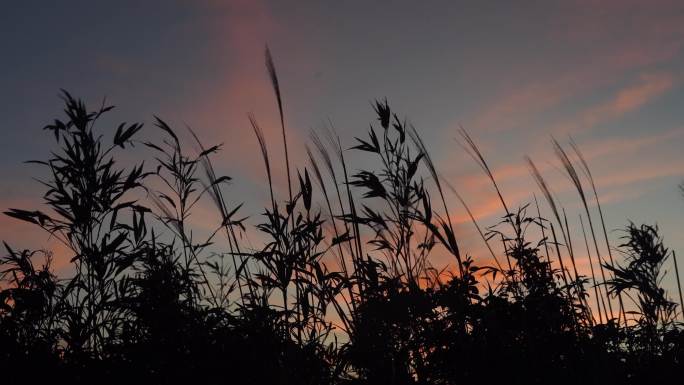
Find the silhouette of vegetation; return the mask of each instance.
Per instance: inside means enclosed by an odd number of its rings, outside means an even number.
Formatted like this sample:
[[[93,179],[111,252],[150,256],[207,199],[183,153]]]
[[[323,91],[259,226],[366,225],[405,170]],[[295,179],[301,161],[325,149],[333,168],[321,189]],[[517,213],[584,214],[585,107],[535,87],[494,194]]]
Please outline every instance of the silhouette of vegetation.
[[[255,226],[242,213],[242,202],[232,202],[226,189],[231,177],[217,175],[212,161],[221,146],[205,146],[190,129],[194,150],[189,151],[171,125],[156,117],[157,141],[139,140],[143,124],[121,124],[110,132],[100,131],[101,118],[113,108],[105,105],[91,112],[83,102],[63,91],[66,118],[44,127],[54,135],[57,147],[48,160],[34,161],[45,169],[43,204],[50,210],[9,209],[5,214],[43,229],[69,251],[68,269],[57,276],[52,250],[19,250],[6,243],[0,266],[0,359],[3,383],[143,383],[334,384],[587,383],[660,383],[683,374],[684,342],[680,305],[669,298],[660,283],[672,262],[679,282],[675,254],[665,247],[657,226],[628,224],[621,245],[611,248],[596,188],[587,163],[575,143],[570,154],[554,139],[556,154],[581,198],[584,251],[572,243],[576,231],[539,170],[528,157],[529,168],[551,212],[551,220],[544,218],[538,202],[513,209],[508,205],[482,152],[464,129],[459,132],[463,150],[471,155],[493,185],[505,213],[499,223],[482,229],[453,185],[442,178],[417,130],[393,112],[385,100],[373,104],[379,123],[347,150],[332,128],[312,134],[308,168],[294,169],[286,159],[287,197],[284,201],[274,185],[268,143],[255,117],[249,116],[263,159],[270,201]],[[448,193],[453,192],[473,220],[489,254],[476,257],[463,252],[448,202]],[[213,205],[219,220],[209,233],[192,228],[191,212],[205,202]],[[280,88],[273,60],[267,52],[267,66],[277,100],[286,157],[287,137]],[[599,245],[585,184],[591,185],[605,240],[604,251]],[[350,152],[365,152],[374,159],[374,166],[352,172],[348,160]],[[133,147],[147,149],[148,162],[125,167]],[[437,255],[453,258],[453,268],[441,268],[431,263]],[[579,274],[579,256],[588,257],[591,277]],[[256,233],[263,242],[255,248],[246,235]],[[612,256],[619,249],[622,260]]]

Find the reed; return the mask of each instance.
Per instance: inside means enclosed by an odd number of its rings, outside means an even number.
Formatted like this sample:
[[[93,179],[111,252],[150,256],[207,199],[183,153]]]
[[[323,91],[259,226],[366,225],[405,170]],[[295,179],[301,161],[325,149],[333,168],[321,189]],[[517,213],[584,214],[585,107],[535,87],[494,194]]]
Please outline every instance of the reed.
[[[602,208],[597,190],[591,169],[588,164],[579,147],[571,137],[570,144],[581,164],[583,173],[590,183],[598,210],[604,237],[605,244],[609,257],[609,261],[612,268],[615,264],[610,244],[608,237]],[[618,296],[618,303],[621,311],[618,314],[618,323],[621,316],[625,321],[626,326],[626,315],[622,295],[621,292]]]
[[[305,147],[308,164],[301,169],[290,163],[282,97],[273,59],[267,49],[266,64],[278,105],[288,184],[287,195],[277,190],[266,136],[253,115],[247,115],[264,163],[269,202],[256,219],[242,214],[244,203],[234,203],[229,187],[239,179],[217,174],[214,163],[223,146],[205,146],[193,129],[187,128],[194,151],[188,151],[183,137],[159,117],[150,141],[141,140],[142,124],[120,124],[102,134],[98,131],[111,107],[88,110],[85,103],[64,92],[65,117],[45,127],[58,140],[48,159],[36,161],[49,175],[43,182],[43,207],[6,210],[6,214],[49,234],[68,248],[73,275],[56,276],[52,251],[14,248],[7,243],[0,259],[0,366],[5,383],[85,383],[104,382],[157,383],[400,384],[448,384],[480,381],[518,383],[591,382],[604,383],[654,383],[681,373],[682,330],[674,303],[660,285],[672,255],[682,307],[682,297],[676,256],[665,247],[658,227],[629,224],[619,249],[624,262],[613,258],[594,181],[576,143],[571,143],[596,199],[609,258],[602,258],[579,173],[558,141],[553,145],[584,205],[579,229],[572,228],[565,210],[530,157],[525,159],[545,201],[544,210],[530,190],[535,206],[524,204],[514,209],[501,190],[492,169],[469,132],[459,129],[461,149],[474,159],[491,183],[504,212],[497,224],[482,226],[453,182],[443,178],[417,129],[393,112],[385,99],[372,103],[377,122],[348,149],[332,127],[313,134]],[[444,189],[455,195],[488,248],[484,255],[471,255],[463,247],[459,224],[453,221]],[[573,240],[580,232],[590,262],[591,280],[579,274]],[[218,223],[205,229],[195,228],[191,219],[205,202],[215,210]],[[617,323],[603,294],[601,288],[621,301]],[[117,160],[141,155],[147,161],[124,169]],[[608,274],[599,283],[592,262],[594,253]],[[435,265],[437,254],[455,257],[457,267]],[[634,301],[637,313],[624,313],[621,296]],[[354,160],[360,150],[373,158],[359,167]],[[589,305],[588,283],[593,286],[596,316]],[[133,152],[142,143],[143,155]],[[495,266],[485,266],[490,256]]]
[[[606,277],[595,234],[592,220],[583,186],[578,174],[572,162],[567,154],[560,144],[554,138],[552,141],[554,149],[565,170],[568,177],[571,181],[579,196],[585,211],[590,230],[602,280],[606,283]],[[604,299],[604,298],[599,286],[597,290],[601,293],[600,300],[604,304],[604,312],[607,321],[615,317],[614,315],[610,298]],[[594,265],[588,247],[587,249],[588,258],[591,269],[592,278],[594,281],[594,285],[597,285],[594,272]],[[606,301],[609,309],[605,309]],[[610,315],[607,314],[610,310]]]
[[[675,269],[675,273],[677,282],[677,286],[679,295],[680,303],[680,312],[684,319],[684,297],[682,294],[682,292],[680,276],[677,261],[676,254],[673,250],[672,255],[672,257]]]

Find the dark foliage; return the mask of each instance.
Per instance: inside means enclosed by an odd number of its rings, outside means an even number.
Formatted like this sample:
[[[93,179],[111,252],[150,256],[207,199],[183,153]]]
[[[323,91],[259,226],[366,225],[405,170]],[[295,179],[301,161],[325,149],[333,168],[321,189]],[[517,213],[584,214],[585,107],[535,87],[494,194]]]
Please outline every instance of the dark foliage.
[[[71,272],[60,278],[53,272],[51,251],[16,250],[7,244],[0,265],[0,365],[3,383],[70,383],[327,384],[594,383],[660,383],[681,376],[684,357],[684,331],[676,320],[679,310],[660,286],[665,264],[674,255],[664,247],[657,227],[628,225],[623,246],[624,265],[602,257],[591,226],[594,245],[605,279],[591,278],[598,307],[589,307],[589,279],[578,274],[567,219],[562,217],[541,175],[530,161],[535,177],[552,208],[555,225],[525,206],[510,212],[485,160],[470,136],[463,130],[464,145],[492,181],[506,213],[499,224],[480,232],[493,258],[463,255],[442,186],[451,186],[441,179],[417,131],[391,111],[386,101],[374,104],[380,125],[346,151],[333,131],[313,136],[314,151],[309,150],[310,168],[298,171],[293,184],[287,160],[288,196],[282,204],[274,190],[267,144],[255,119],[250,116],[265,162],[271,201],[255,228],[249,229],[238,204],[227,202],[225,186],[232,178],[216,175],[211,159],[221,146],[205,147],[190,130],[197,151],[188,154],[177,133],[158,117],[155,125],[164,137],[158,143],[137,140],[142,124],[119,124],[110,143],[94,127],[110,106],[89,113],[85,105],[64,91],[66,119],[47,126],[60,146],[48,161],[36,161],[48,171],[43,200],[50,211],[10,209],[6,214],[45,230],[70,250]],[[189,222],[194,205],[205,200],[214,205],[221,221],[202,239]],[[153,152],[154,166],[120,167],[118,151],[131,151],[136,145]],[[345,157],[349,150],[369,153],[379,166],[349,174]],[[590,221],[588,204],[571,160],[556,141],[556,149],[579,192]],[[429,262],[435,253],[452,255],[455,269],[439,270]],[[270,53],[266,62],[275,87],[285,141],[281,94]],[[636,299],[633,312],[608,307],[620,295]],[[246,246],[245,233],[256,229],[265,243],[256,249]],[[499,242],[504,252],[496,256],[491,243]]]

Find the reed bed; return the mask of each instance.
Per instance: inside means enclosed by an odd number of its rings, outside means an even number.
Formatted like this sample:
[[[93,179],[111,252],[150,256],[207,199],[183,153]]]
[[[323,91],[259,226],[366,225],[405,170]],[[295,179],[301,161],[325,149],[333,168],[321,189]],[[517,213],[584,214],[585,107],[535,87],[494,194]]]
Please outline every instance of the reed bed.
[[[63,91],[66,118],[45,126],[58,143],[48,160],[35,161],[48,172],[41,183],[46,211],[12,208],[4,213],[50,234],[70,250],[73,275],[55,276],[50,250],[17,250],[7,243],[0,264],[0,364],[4,383],[93,383],[149,383],[360,384],[555,383],[656,383],[681,379],[684,351],[681,286],[677,305],[660,285],[671,263],[679,286],[679,270],[674,252],[665,247],[657,226],[627,224],[621,245],[611,245],[594,178],[578,146],[571,140],[572,155],[555,138],[551,145],[582,203],[581,232],[571,228],[566,212],[535,163],[527,157],[530,172],[547,204],[538,203],[535,191],[530,191],[530,205],[510,206],[476,140],[463,128],[457,131],[459,145],[488,178],[503,210],[499,223],[480,225],[453,181],[444,180],[417,129],[398,116],[384,99],[372,104],[378,121],[348,149],[332,127],[311,133],[307,166],[300,168],[290,162],[281,87],[272,55],[266,50],[266,69],[273,86],[280,120],[288,191],[285,200],[275,186],[269,144],[255,116],[248,116],[263,160],[269,203],[262,213],[249,216],[230,192],[231,177],[217,175],[214,165],[222,146],[205,146],[190,128],[191,151],[173,127],[157,117],[151,141],[141,140],[143,124],[118,124],[111,139],[99,129],[110,106],[90,111],[83,102]],[[490,255],[470,255],[463,250],[449,201],[454,198],[467,213]],[[211,203],[221,221],[207,234],[193,230],[189,217],[198,204]],[[125,169],[117,159],[136,146],[147,149],[148,161]],[[354,171],[348,160],[354,152],[364,152],[374,160],[370,167]],[[437,253],[452,257],[451,269],[432,265]],[[587,256],[591,277],[580,274],[577,259]],[[605,245],[599,246],[596,222],[597,211]],[[255,233],[264,242],[254,247],[245,239]],[[585,250],[572,245],[579,235]],[[584,186],[591,186],[592,201]]]

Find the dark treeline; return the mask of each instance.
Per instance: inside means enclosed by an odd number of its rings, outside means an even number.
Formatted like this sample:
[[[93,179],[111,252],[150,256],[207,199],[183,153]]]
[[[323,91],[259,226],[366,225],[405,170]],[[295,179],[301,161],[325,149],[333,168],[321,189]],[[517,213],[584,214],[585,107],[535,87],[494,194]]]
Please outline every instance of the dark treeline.
[[[622,244],[611,248],[590,169],[574,142],[569,149],[554,141],[558,158],[577,189],[585,210],[581,230],[570,228],[565,212],[530,159],[530,169],[545,199],[519,208],[509,207],[475,141],[464,131],[460,132],[463,146],[490,179],[505,213],[498,225],[483,228],[472,219],[488,249],[488,255],[470,257],[461,249],[450,213],[449,198],[455,196],[467,207],[451,184],[442,179],[417,131],[391,111],[386,101],[374,104],[379,121],[349,150],[331,129],[312,136],[308,167],[291,168],[277,78],[270,57],[267,62],[277,96],[286,156],[288,192],[274,191],[267,143],[255,117],[249,117],[263,156],[270,199],[255,228],[248,227],[240,202],[232,199],[227,176],[217,175],[211,160],[221,147],[204,145],[196,135],[190,151],[163,120],[156,119],[157,141],[139,141],[142,124],[122,124],[108,132],[95,125],[111,107],[91,110],[64,91],[65,117],[45,127],[58,143],[49,160],[37,161],[49,174],[42,181],[46,211],[11,209],[5,213],[45,231],[70,251],[70,275],[56,277],[50,250],[16,249],[8,239],[0,265],[0,373],[2,384],[36,383],[105,384],[458,384],[481,383],[538,384],[655,384],[681,381],[684,356],[684,330],[678,321],[681,306],[669,298],[659,283],[675,261],[655,226],[627,224]],[[209,201],[221,219],[211,234],[201,240],[188,221],[194,207]],[[121,154],[134,146],[147,149],[147,162],[128,168],[121,167]],[[376,167],[352,171],[348,158],[360,150],[374,157]],[[434,253],[450,254],[454,269],[440,270],[429,262]],[[579,274],[578,255],[593,257],[590,276]],[[256,230],[265,241],[258,249],[246,245],[245,234]],[[552,214],[545,220],[540,205]]]

